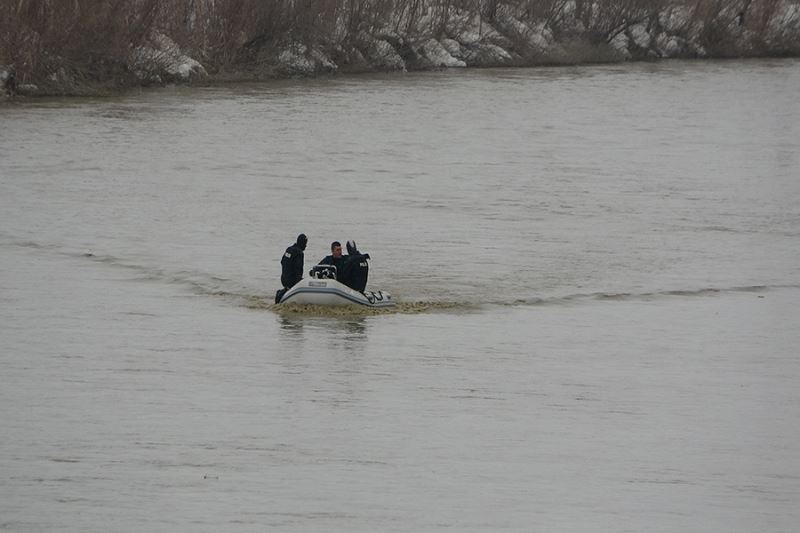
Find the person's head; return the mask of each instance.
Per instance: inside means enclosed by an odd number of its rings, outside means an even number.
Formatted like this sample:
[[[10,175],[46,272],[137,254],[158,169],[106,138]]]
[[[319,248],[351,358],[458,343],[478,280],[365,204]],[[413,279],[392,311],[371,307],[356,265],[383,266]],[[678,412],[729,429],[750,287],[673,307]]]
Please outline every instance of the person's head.
[[[297,238],[297,243],[301,250],[305,250],[307,245],[307,237],[306,235],[301,233]]]
[[[355,240],[348,240],[346,244],[346,249],[347,247],[348,254],[353,255],[358,253],[358,252]]]
[[[338,241],[333,241],[331,244],[331,253],[334,258],[338,258],[342,256],[342,250],[341,243]]]

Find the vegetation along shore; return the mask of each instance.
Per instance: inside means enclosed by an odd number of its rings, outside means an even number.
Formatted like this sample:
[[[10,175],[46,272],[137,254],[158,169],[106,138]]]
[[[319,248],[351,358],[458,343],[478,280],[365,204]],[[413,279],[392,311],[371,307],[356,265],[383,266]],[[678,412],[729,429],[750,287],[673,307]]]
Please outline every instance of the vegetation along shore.
[[[447,68],[550,65],[674,58],[800,56],[800,0],[1,0],[0,13],[0,99],[24,95],[97,95],[139,86],[255,80],[354,72],[397,71]]]

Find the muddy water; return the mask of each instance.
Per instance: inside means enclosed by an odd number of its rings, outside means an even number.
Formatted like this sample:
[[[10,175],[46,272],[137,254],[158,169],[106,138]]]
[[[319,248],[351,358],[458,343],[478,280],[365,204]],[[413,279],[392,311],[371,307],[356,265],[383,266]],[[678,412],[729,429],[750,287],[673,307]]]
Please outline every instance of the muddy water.
[[[492,70],[346,78],[204,88],[170,88],[112,99],[18,101],[0,108],[0,495],[0,529],[11,531],[634,531],[792,531],[800,520],[799,395],[800,199],[800,62],[790,61],[703,62],[524,70]],[[307,265],[326,255],[329,241],[355,239],[372,256],[370,288],[388,290],[400,304],[394,313],[274,309],[281,253],[301,230],[309,235]]]

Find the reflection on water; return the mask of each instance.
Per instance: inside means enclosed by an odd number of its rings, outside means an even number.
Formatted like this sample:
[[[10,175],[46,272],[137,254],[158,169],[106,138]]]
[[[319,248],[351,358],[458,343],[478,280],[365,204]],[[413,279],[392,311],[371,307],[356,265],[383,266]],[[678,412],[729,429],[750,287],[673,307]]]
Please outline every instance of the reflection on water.
[[[291,336],[299,336],[307,328],[325,329],[339,333],[343,332],[348,335],[348,340],[360,340],[365,334],[367,329],[366,320],[366,315],[337,313],[329,313],[321,312],[315,313],[314,310],[302,309],[287,313],[278,312],[278,320],[282,332]]]
[[[342,325],[345,331],[348,335],[347,339],[352,341],[359,340],[364,340],[367,329],[366,319],[362,318],[355,318],[344,321]]]
[[[304,321],[305,321],[303,317],[292,317],[284,315],[279,315],[278,319],[282,332],[290,336],[294,336],[299,337],[303,331]]]

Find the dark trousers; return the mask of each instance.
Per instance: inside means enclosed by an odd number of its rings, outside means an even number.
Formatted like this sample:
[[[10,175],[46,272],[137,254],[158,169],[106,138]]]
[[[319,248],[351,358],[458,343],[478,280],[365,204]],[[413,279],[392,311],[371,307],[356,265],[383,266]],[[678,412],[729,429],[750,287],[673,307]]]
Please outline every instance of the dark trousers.
[[[285,287],[276,291],[275,300],[276,304],[280,303],[280,300],[289,289]]]

